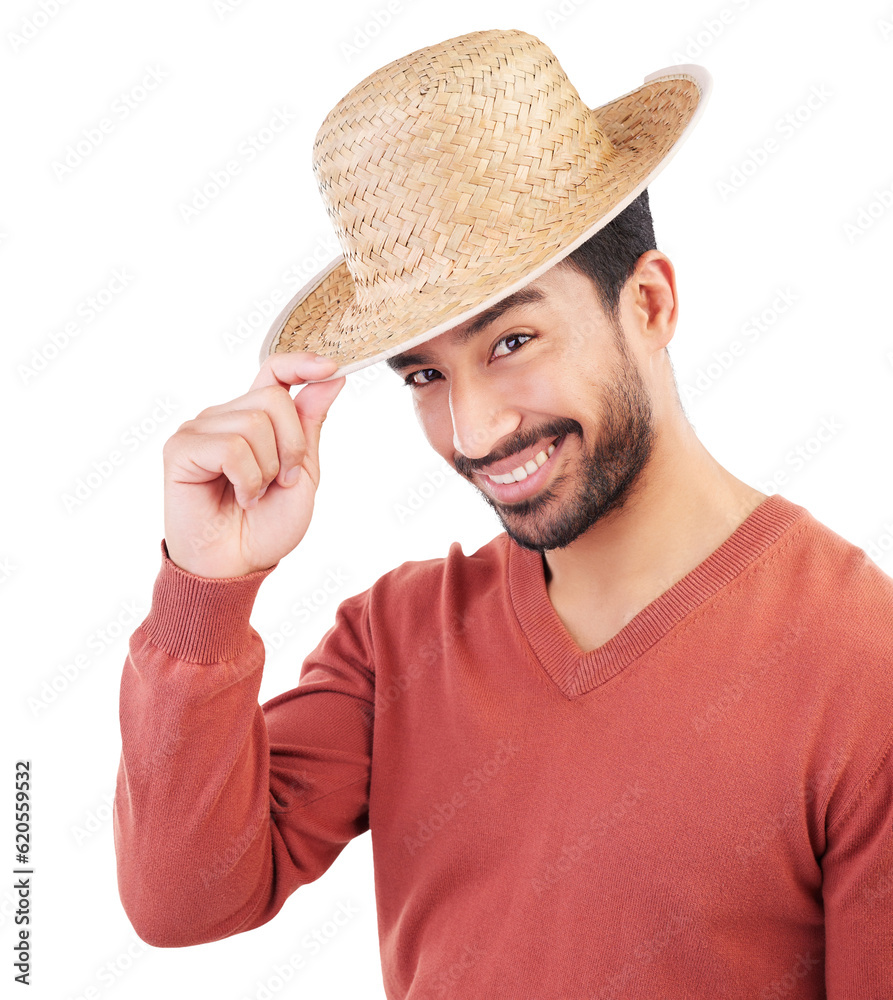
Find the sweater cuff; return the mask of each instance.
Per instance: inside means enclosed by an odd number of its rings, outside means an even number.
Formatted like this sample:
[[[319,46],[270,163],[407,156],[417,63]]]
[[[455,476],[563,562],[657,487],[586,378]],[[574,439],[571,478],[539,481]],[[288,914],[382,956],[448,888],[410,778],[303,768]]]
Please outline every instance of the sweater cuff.
[[[238,656],[250,641],[254,632],[249,620],[260,585],[278,564],[246,575],[228,578],[205,578],[186,571],[173,562],[162,539],[162,566],[154,584],[152,604],[148,615],[140,627],[153,645],[179,660],[196,663],[213,663],[233,659]]]

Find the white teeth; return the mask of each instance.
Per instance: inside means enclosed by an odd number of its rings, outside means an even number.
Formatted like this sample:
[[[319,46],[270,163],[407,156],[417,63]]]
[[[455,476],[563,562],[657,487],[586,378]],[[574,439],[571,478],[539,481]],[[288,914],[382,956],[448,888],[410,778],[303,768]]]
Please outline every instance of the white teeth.
[[[517,468],[510,473],[499,475],[490,475],[489,477],[494,483],[505,484],[522,481],[535,472],[545,463],[555,450],[555,445],[551,443],[546,450],[540,452],[524,465]]]

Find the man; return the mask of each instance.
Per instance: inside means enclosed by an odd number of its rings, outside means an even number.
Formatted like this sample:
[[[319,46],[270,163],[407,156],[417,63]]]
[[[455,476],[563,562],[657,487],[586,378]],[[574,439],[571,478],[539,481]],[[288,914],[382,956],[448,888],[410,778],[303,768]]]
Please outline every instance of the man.
[[[121,898],[140,936],[159,947],[202,943],[254,928],[273,918],[293,891],[323,874],[350,839],[371,830],[384,984],[388,997],[856,997],[880,1000],[893,990],[893,583],[859,550],[780,495],[764,496],[723,469],[699,442],[681,409],[666,348],[675,331],[678,305],[672,263],[654,245],[646,188],[702,108],[708,78],[685,66],[590,114],[581,107],[545,45],[521,32],[481,32],[412,53],[364,81],[334,109],[317,138],[315,168],[346,254],[293,299],[270,333],[267,358],[248,393],[188,420],[165,445],[165,537],[150,615],[132,637],[121,689],[122,757],[114,812]],[[320,428],[349,371],[383,357],[407,384],[427,440],[494,508],[506,530],[470,556],[455,543],[444,558],[402,564],[339,606],[336,623],[305,661],[298,687],[257,705],[264,650],[248,619],[261,582],[305,536],[319,479]]]

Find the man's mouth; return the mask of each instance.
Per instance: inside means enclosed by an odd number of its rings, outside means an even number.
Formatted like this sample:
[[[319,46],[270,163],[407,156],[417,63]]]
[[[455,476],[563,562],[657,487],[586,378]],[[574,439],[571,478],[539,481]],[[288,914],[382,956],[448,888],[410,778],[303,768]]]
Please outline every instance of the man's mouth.
[[[500,504],[512,504],[523,501],[539,492],[550,478],[555,464],[563,450],[566,434],[554,439],[549,445],[533,455],[524,464],[519,464],[512,468],[510,458],[496,464],[497,469],[501,463],[503,470],[498,473],[486,473],[475,469],[474,476],[479,478],[479,488]]]
[[[519,466],[507,473],[500,475],[483,474],[492,482],[500,484],[508,484],[522,481],[534,473],[545,463],[555,450],[556,445],[553,441],[546,450],[541,450],[523,465]]]

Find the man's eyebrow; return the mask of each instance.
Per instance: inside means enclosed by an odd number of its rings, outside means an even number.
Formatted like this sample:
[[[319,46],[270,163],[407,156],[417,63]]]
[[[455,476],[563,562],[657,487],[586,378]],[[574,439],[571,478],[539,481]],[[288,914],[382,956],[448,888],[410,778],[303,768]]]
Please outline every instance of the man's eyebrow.
[[[497,320],[506,312],[521,305],[541,301],[546,298],[546,293],[534,284],[523,287],[498,302],[474,318],[465,330],[456,336],[457,343],[465,343],[474,338],[484,328]],[[430,360],[430,356],[420,349],[420,351],[400,354],[386,359],[387,366],[395,371],[401,368],[423,366]]]

